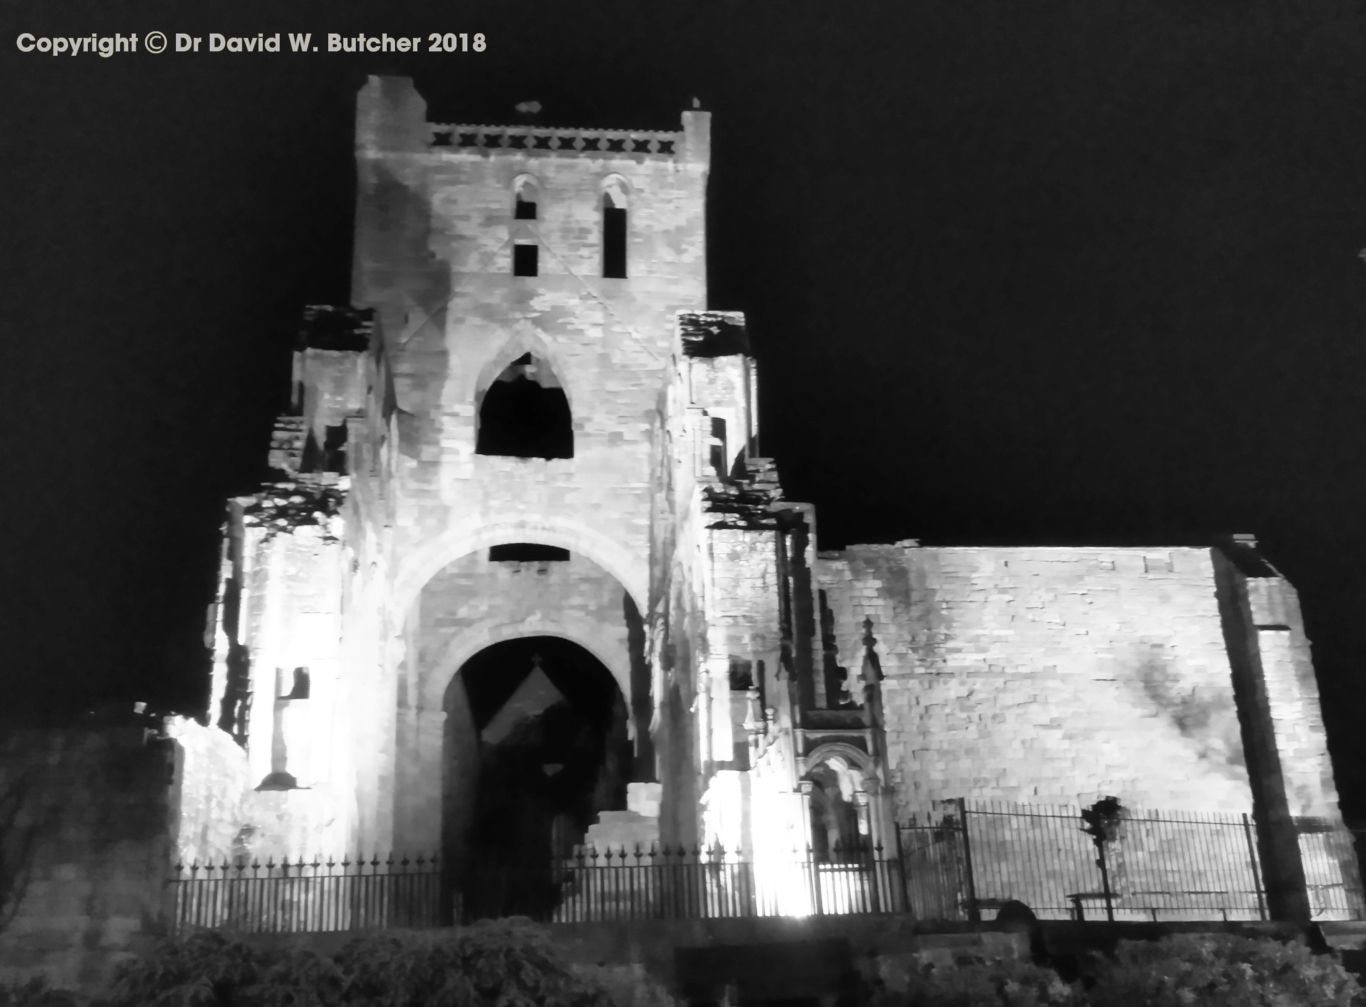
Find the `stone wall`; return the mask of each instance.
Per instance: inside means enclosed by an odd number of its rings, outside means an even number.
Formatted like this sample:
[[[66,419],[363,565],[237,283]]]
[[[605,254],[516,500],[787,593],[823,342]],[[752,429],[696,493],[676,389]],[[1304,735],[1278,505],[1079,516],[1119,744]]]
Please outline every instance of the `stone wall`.
[[[1308,919],[1325,885],[1345,887],[1359,908],[1360,886],[1350,844],[1324,832],[1342,824],[1336,801],[1309,652],[1293,588],[1256,551],[1251,536],[1235,536],[1229,547],[1213,552],[1215,579],[1243,733],[1263,872],[1273,919]]]
[[[1255,627],[1268,700],[1268,711],[1280,758],[1291,815],[1302,817],[1338,817],[1337,796],[1320,705],[1318,688],[1296,591],[1286,580],[1278,576],[1247,579],[1250,614]]]
[[[729,654],[747,660],[757,656],[775,658],[780,648],[779,604],[780,590],[776,566],[776,529],[713,528],[708,531],[710,590],[708,601],[708,630],[711,649],[725,659]]]
[[[182,864],[221,864],[234,854],[244,852],[236,843],[248,819],[242,803],[250,787],[246,754],[227,733],[214,727],[205,727],[187,717],[168,718],[166,732],[178,745],[176,771],[180,782],[180,810],[176,854]]]
[[[858,653],[862,619],[872,618],[884,675],[883,691],[891,776],[900,820],[930,811],[934,799],[953,797],[1053,804],[1088,804],[1102,794],[1114,794],[1132,808],[1249,811],[1252,804],[1209,550],[1088,548],[919,548],[907,546],[860,546],[821,557],[819,579],[835,618],[841,661]]]
[[[215,638],[215,663],[209,728],[184,727],[187,748],[186,785],[193,799],[188,807],[190,834],[183,849],[188,857],[223,857],[225,841],[235,855],[293,858],[357,848],[354,753],[357,745],[341,713],[352,706],[358,680],[340,651],[348,553],[340,538],[345,522],[335,512],[347,488],[346,480],[329,474],[315,480],[282,477],[280,481],[230,503]],[[238,649],[249,701],[228,727],[246,739],[244,751],[219,727],[232,650]]]
[[[41,973],[56,985],[93,991],[108,980],[116,964],[144,947],[167,908],[167,881],[172,862],[176,810],[171,778],[177,758],[170,742],[147,739],[145,727],[132,725],[83,729],[10,732],[0,742],[0,793],[16,785],[26,787],[26,798],[19,807],[18,835],[33,829],[24,895],[0,942],[0,980],[22,980]]]
[[[243,573],[246,590],[243,607],[246,623],[245,638],[251,641],[253,703],[248,747],[253,785],[261,784],[271,772],[286,771],[302,786],[314,788],[332,783],[337,764],[333,751],[349,743],[334,736],[333,712],[341,707],[338,648],[343,561],[341,544],[327,525],[306,525],[277,529],[264,523],[244,528],[246,564]],[[308,697],[293,706],[279,702],[292,692],[294,668],[305,668],[309,679]]]

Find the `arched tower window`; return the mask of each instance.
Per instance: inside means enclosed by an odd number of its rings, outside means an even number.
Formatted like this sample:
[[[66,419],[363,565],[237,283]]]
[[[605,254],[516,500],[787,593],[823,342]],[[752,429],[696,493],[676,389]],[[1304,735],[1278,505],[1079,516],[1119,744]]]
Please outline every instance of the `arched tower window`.
[[[517,179],[514,188],[514,218],[518,220],[538,220],[538,204],[539,200],[537,187],[535,181],[528,176],[522,176]]]
[[[602,265],[604,278],[627,278],[627,193],[624,181],[615,177],[604,183],[602,201]]]
[[[572,420],[567,397],[553,372],[546,363],[526,352],[501,372],[484,394],[479,410],[476,454],[529,458],[573,458],[573,439]]]

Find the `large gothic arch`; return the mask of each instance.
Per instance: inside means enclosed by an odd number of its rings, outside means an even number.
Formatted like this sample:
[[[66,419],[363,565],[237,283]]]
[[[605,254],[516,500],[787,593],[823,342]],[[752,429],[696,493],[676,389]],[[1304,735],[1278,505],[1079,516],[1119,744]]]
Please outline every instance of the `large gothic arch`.
[[[629,706],[631,697],[629,654],[621,652],[598,627],[586,620],[567,618],[551,618],[540,620],[512,622],[485,621],[462,631],[449,642],[429,673],[424,676],[421,688],[421,702],[425,709],[441,709],[444,697],[451,682],[469,660],[482,651],[499,643],[527,637],[546,636],[560,638],[576,644],[591,654],[610,671]]]
[[[638,611],[644,614],[648,587],[648,564],[645,558],[634,554],[610,535],[574,518],[548,515],[534,520],[522,518],[495,522],[475,516],[458,523],[410,548],[398,565],[391,592],[392,610],[401,620],[410,611],[423,588],[441,569],[472,552],[511,542],[524,542],[567,549],[595,563],[616,579],[630,596]]]

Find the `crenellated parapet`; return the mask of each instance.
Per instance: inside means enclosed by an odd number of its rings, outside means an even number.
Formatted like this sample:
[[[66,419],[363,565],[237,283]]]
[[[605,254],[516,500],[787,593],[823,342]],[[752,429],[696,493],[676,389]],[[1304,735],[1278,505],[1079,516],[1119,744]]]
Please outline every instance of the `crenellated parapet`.
[[[523,126],[500,126],[429,123],[432,147],[484,153],[517,152],[528,154],[638,157],[642,159],[674,159],[682,156],[686,148],[686,134],[682,132],[644,131],[576,128],[550,128]]]

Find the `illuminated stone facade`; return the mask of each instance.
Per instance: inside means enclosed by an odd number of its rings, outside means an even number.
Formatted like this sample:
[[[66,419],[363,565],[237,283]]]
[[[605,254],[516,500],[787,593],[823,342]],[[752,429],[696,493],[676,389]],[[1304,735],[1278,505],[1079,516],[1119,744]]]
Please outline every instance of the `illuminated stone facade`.
[[[719,842],[762,860],[817,836],[895,843],[895,826],[934,812],[950,797],[1069,804],[1112,793],[1132,807],[1258,812],[1264,857],[1295,847],[1297,818],[1340,820],[1309,653],[1293,589],[1243,539],[1222,548],[923,548],[913,542],[818,553],[814,508],[784,499],[773,462],[756,456],[756,374],[742,315],[707,310],[704,214],[709,155],[709,114],[685,111],[680,132],[435,125],[408,80],[373,77],[359,95],[353,307],[308,309],[294,361],[294,411],[279,420],[270,454],[275,482],[231,503],[215,614],[214,739],[185,736],[189,757],[184,794],[198,817],[181,835],[184,856],[325,854],[348,849],[432,850],[468,826],[478,742],[467,712],[450,701],[452,678],[484,647],[525,636],[555,636],[580,644],[604,665],[619,686],[633,749],[633,808],[598,833],[646,818],[664,842]],[[494,442],[511,394],[527,394],[550,433],[524,452]],[[565,561],[495,560],[489,550],[517,544],[568,550]],[[235,737],[245,768],[230,768],[223,736]],[[241,794],[199,798],[243,778]]]

